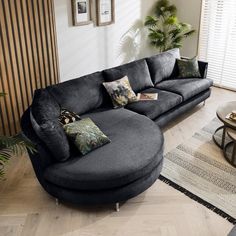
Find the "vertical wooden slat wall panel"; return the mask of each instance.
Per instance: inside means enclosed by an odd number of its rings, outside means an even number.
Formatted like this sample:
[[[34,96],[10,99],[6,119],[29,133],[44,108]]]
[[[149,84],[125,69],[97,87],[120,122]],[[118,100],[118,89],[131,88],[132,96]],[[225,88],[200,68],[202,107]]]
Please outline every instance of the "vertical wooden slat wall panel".
[[[60,78],[59,71],[59,64],[58,55],[57,44],[56,27],[56,23],[55,14],[54,14],[55,12],[54,1],[52,0],[53,1],[49,1],[51,8],[50,7],[51,11],[50,9],[52,20],[51,31],[53,35],[53,45],[54,55],[55,53],[54,58],[55,58],[54,62],[55,66],[54,68],[56,68],[54,70],[56,75],[55,78],[55,83],[58,83],[59,81],[59,76]]]
[[[3,54],[2,52],[3,59],[1,60],[3,63],[2,67],[4,72],[3,75],[3,86],[4,92],[8,92],[8,96],[6,100],[8,104],[7,103],[9,119],[7,122],[9,123],[11,133],[15,133],[16,131],[16,121],[17,113],[16,106],[14,103],[14,97],[15,91],[13,83],[13,78],[12,65],[10,57],[10,47],[8,34],[9,26],[7,25],[5,12],[5,8],[4,1],[0,1],[0,19],[1,23],[2,43],[2,48]]]
[[[54,5],[53,0],[46,0],[42,1],[34,0],[0,0],[0,92],[4,92],[8,95],[0,100],[0,134],[13,135],[20,131],[20,118],[25,109],[31,104],[34,90],[39,88],[43,88],[49,85],[57,83],[59,79],[58,64],[58,58],[55,25]]]

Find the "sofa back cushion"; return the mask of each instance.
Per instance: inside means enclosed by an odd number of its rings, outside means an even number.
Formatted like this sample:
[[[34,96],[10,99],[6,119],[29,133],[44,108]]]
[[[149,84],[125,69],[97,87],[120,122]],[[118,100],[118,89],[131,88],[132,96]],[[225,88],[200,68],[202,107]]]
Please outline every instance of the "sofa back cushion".
[[[180,59],[180,54],[179,49],[176,48],[151,57],[146,59],[150,72],[152,80],[154,84],[155,85],[163,80],[168,79],[172,77],[176,77],[178,73],[176,59]]]
[[[109,96],[107,94],[103,85],[104,79],[102,72],[97,72],[92,74],[84,76],[80,78],[61,83],[53,86],[47,87],[47,89],[53,97],[54,97],[61,107],[67,109],[76,113],[79,115],[98,108],[105,104],[109,100]]]
[[[126,76],[128,77],[131,86],[134,92],[136,93],[148,88],[153,87],[153,83],[151,79],[148,67],[146,62],[144,58],[140,60],[136,61],[113,68],[106,70],[103,71],[104,73],[105,80],[108,82],[114,81],[122,78]]]

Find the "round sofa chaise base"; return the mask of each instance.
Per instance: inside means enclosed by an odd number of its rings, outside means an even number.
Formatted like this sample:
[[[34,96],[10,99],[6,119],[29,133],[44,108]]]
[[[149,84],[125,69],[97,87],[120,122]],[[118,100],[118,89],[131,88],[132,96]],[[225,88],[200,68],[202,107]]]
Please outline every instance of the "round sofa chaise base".
[[[136,196],[140,194],[149,188],[158,178],[161,172],[163,163],[163,158],[158,165],[147,175],[127,185],[107,190],[97,191],[82,191],[66,189],[52,184],[47,182],[48,183],[43,184],[44,189],[51,195],[56,198],[63,202],[67,203],[78,204],[78,205],[83,204],[110,204],[125,201]]]

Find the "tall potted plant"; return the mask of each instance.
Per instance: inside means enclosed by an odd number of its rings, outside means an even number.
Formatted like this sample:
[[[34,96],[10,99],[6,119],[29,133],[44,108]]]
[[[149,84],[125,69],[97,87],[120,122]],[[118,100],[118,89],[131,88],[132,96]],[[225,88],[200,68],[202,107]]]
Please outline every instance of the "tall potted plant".
[[[0,179],[3,179],[5,172],[4,170],[5,166],[9,160],[12,156],[21,155],[25,153],[27,149],[31,152],[35,152],[36,151],[34,145],[29,141],[21,134],[18,134],[14,136],[4,136],[0,134]],[[0,92],[0,99],[7,94]]]
[[[154,15],[146,17],[145,26],[147,26],[149,31],[149,37],[151,44],[161,52],[174,48],[181,48],[184,39],[192,35],[195,31],[190,24],[184,23],[179,21],[177,17],[177,9],[175,5],[170,4],[169,0],[159,0],[156,5]]]

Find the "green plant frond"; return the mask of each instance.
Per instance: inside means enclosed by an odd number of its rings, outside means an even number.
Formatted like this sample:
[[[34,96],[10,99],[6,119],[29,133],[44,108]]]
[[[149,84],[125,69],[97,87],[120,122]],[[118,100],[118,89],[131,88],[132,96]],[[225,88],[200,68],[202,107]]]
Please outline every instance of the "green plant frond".
[[[181,42],[183,40],[184,36],[183,35],[179,35],[179,36],[174,38],[173,40],[173,44],[177,44]]]
[[[174,38],[179,34],[182,32],[181,31],[179,28],[175,28],[171,30],[170,29],[169,33],[173,39]]]
[[[33,144],[20,134],[19,135],[7,137],[5,136],[0,136],[0,150],[8,149],[14,155],[22,155],[26,150],[27,149],[31,152],[35,152],[36,150],[34,144]]]
[[[155,14],[159,17],[164,13],[165,13],[167,8],[168,8],[170,4],[169,0],[161,0],[159,1],[158,1],[156,5]]]
[[[173,46],[173,48],[181,48],[182,46],[182,44],[180,43],[174,43]]]
[[[158,21],[155,17],[151,16],[147,16],[145,21],[144,25],[150,27],[155,27]]]
[[[176,16],[177,12],[177,9],[175,5],[171,5],[166,8],[166,9],[171,15]]]
[[[178,20],[176,16],[170,16],[165,20],[164,24],[169,25],[176,25],[178,22]]]
[[[158,40],[162,41],[164,37],[163,33],[158,32],[154,31],[155,32],[151,32],[149,35],[149,37],[152,41],[156,41],[154,40],[158,41]]]
[[[0,97],[2,97],[6,95],[6,93],[2,92],[0,92]]]
[[[3,179],[3,177],[5,173],[2,167],[2,170],[0,166],[0,179]]]
[[[187,32],[183,35],[186,37],[188,37],[192,35],[197,31],[195,30],[191,30]]]
[[[180,27],[182,31],[188,31],[192,29],[192,26],[190,24],[184,23],[179,23],[179,27]]]

